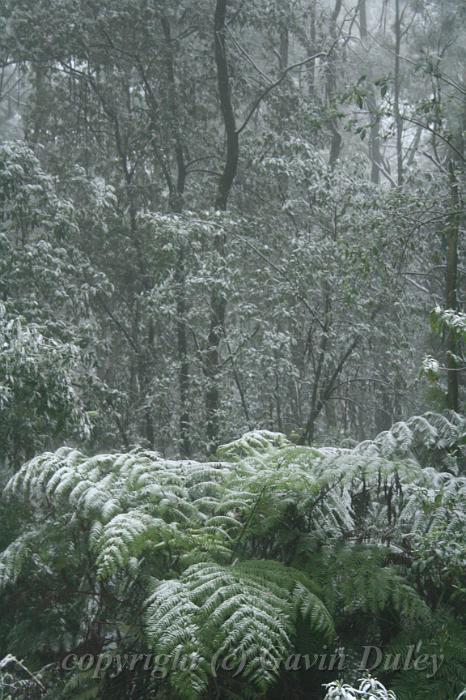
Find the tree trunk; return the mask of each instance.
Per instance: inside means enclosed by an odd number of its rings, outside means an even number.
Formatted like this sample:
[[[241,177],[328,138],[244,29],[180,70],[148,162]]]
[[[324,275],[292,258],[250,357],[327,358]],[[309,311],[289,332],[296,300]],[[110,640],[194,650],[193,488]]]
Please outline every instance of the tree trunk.
[[[337,55],[336,47],[328,61],[326,87],[328,104],[330,109],[335,109],[336,103],[336,91],[337,85],[335,60]],[[329,120],[329,124],[331,132],[331,143],[329,157],[329,165],[333,169],[340,155],[342,146],[342,137],[338,129],[338,119],[332,115]],[[330,36],[334,42],[337,38],[337,21],[342,5],[342,0],[336,0],[335,6],[331,16],[330,25]]]
[[[400,110],[400,59],[401,39],[402,35],[401,30],[400,0],[395,0],[395,55],[394,78],[394,111],[396,135],[397,180],[398,187],[403,186],[403,151],[402,147],[403,129],[403,122]]]
[[[309,12],[310,12],[310,25],[309,29],[310,33],[310,37],[309,56],[317,52],[316,43],[317,45],[316,20],[316,0],[311,0]],[[316,87],[316,66],[315,61],[310,61],[307,68],[308,72],[309,97],[314,100]]]
[[[189,363],[186,319],[187,303],[186,294],[185,247],[183,237],[177,243],[178,247],[176,256],[175,267],[176,297],[176,327],[178,370],[178,382],[180,406],[179,423],[181,456],[186,458],[191,456],[189,400]],[[177,171],[175,180],[170,179],[169,205],[172,213],[181,213],[184,206],[184,194],[186,178],[186,169],[179,117],[176,88],[174,59],[170,24],[166,16],[162,15],[161,21],[166,43],[166,66],[168,81],[168,103],[171,135],[174,146],[174,151]]]
[[[226,138],[226,153],[223,171],[219,178],[214,205],[217,210],[226,211],[230,192],[236,175],[239,155],[239,140],[231,98],[230,84],[225,41],[227,0],[217,0],[214,19],[215,59],[219,97]],[[220,344],[223,333],[226,308],[226,300],[224,292],[219,285],[214,284],[211,294],[210,305],[210,323],[204,372],[207,380],[207,387],[205,399],[208,447],[210,453],[214,452],[218,444],[220,399]],[[222,231],[215,234],[214,248],[221,260],[225,258],[225,233]]]
[[[371,182],[378,185],[380,181],[380,166],[382,161],[379,130],[380,130],[380,122],[375,95],[372,87],[366,98],[366,105],[371,118],[369,138],[369,156],[371,163]],[[367,15],[366,0],[359,0],[358,8],[360,33],[361,41],[364,42],[368,40]],[[371,79],[371,64],[369,61],[368,70],[368,78]]]
[[[280,36],[279,59],[279,66],[280,72],[284,70],[288,67],[289,45],[289,30],[287,25],[283,24],[280,28]]]
[[[237,170],[239,154],[239,140],[231,98],[229,73],[226,55],[225,26],[227,0],[217,0],[215,15],[215,58],[217,73],[217,81],[222,115],[224,123],[227,145],[224,169],[219,179],[215,203],[215,209],[226,211],[230,193]]]
[[[450,159],[449,168],[449,173],[451,208],[450,224],[448,228],[446,278],[446,309],[458,310],[457,290],[458,266],[458,244],[460,224],[460,204],[459,185],[454,161]],[[447,408],[457,412],[459,408],[459,374],[455,357],[458,351],[457,337],[454,329],[449,329],[447,337]]]
[[[358,10],[360,26],[360,30],[361,38],[367,38],[367,15],[366,0],[359,0],[358,6]]]

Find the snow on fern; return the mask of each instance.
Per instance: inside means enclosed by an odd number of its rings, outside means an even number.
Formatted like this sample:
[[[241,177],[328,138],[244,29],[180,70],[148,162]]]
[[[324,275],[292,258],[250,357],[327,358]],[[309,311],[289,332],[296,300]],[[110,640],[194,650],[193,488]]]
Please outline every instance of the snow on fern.
[[[460,543],[464,535],[466,478],[459,475],[466,421],[455,414],[440,416],[430,413],[400,422],[374,440],[345,450],[298,447],[279,434],[259,430],[219,449],[219,461],[167,460],[154,452],[140,449],[124,454],[106,454],[89,457],[69,447],[35,457],[11,478],[4,491],[5,507],[16,514],[16,533],[0,555],[0,585],[5,592],[27,587],[29,579],[44,590],[74,582],[73,614],[83,620],[76,637],[56,632],[59,643],[66,649],[83,643],[103,615],[99,608],[112,595],[117,601],[130,600],[135,591],[141,599],[136,618],[124,625],[139,624],[146,644],[157,653],[175,655],[181,647],[196,661],[190,667],[174,670],[169,679],[180,699],[202,696],[211,678],[210,659],[214,653],[240,653],[246,661],[248,682],[261,691],[276,678],[273,670],[262,668],[260,661],[264,648],[274,669],[292,649],[298,621],[317,639],[333,639],[333,612],[374,615],[386,609],[406,625],[431,618],[430,608],[391,560],[407,558],[415,567],[417,552],[429,557],[431,548],[444,552],[443,561],[453,576],[460,576]],[[121,637],[120,618],[123,613],[120,607],[115,621],[106,623],[106,645]],[[431,577],[435,583],[437,561],[433,558]],[[306,561],[306,573],[299,567]]]

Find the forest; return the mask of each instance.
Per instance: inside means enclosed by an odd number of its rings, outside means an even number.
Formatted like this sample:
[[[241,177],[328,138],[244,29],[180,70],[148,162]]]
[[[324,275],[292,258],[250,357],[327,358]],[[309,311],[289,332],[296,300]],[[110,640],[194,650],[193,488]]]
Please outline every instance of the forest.
[[[457,0],[0,0],[0,700],[459,700],[466,697],[466,241],[464,227],[466,95],[466,5]]]

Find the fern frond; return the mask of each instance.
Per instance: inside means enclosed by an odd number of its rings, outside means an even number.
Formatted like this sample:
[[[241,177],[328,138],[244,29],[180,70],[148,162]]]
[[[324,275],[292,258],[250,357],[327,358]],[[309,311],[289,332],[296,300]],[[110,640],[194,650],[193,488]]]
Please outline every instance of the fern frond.
[[[21,573],[24,566],[29,557],[31,557],[34,550],[32,546],[38,532],[28,532],[21,535],[8,546],[0,555],[0,590],[6,586],[14,584],[18,577]]]
[[[247,457],[252,457],[260,455],[275,448],[291,445],[290,441],[282,434],[264,430],[257,430],[246,433],[239,439],[220,446],[217,450],[217,455],[220,459],[228,461],[238,461]]]
[[[329,614],[322,602],[305,584],[307,578],[303,573],[272,561],[244,561],[232,566],[222,566],[212,563],[200,563],[188,568],[177,582],[166,581],[159,584],[150,600],[147,621],[148,634],[156,650],[173,656],[181,644],[194,647],[202,641],[202,648],[210,652],[205,657],[235,653],[244,663],[244,674],[259,688],[265,687],[273,680],[282,660],[289,652],[298,614],[307,619],[316,633],[333,634],[333,624]],[[261,661],[265,654],[268,660],[267,668]]]

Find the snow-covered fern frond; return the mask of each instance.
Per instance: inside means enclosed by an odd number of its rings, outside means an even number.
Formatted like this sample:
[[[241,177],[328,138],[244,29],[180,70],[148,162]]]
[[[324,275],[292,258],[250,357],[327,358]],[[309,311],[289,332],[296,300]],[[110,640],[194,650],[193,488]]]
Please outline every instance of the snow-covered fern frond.
[[[380,434],[372,441],[366,441],[358,445],[354,450],[382,456],[387,459],[412,459],[426,467],[430,462],[437,468],[455,469],[455,463],[448,451],[463,445],[466,437],[466,419],[459,414],[450,411],[447,415],[443,415],[429,412],[421,416],[414,416],[406,420],[394,424],[391,429]]]
[[[217,450],[217,454],[220,459],[227,461],[239,461],[247,457],[257,456],[267,452],[275,448],[290,445],[290,441],[282,434],[264,430],[256,430],[244,434],[241,438],[221,446]]]
[[[224,461],[166,460],[153,451],[134,450],[126,454],[85,455],[66,448],[31,459],[7,484],[2,505],[8,515],[8,532],[0,558],[0,584],[6,597],[22,590],[24,615],[8,634],[16,645],[20,638],[34,639],[53,656],[74,648],[102,648],[150,646],[154,652],[174,659],[181,651],[189,663],[172,669],[165,681],[180,700],[205,696],[217,671],[213,658],[236,656],[242,678],[259,693],[276,680],[281,661],[293,652],[293,639],[305,633],[310,641],[332,637],[335,617],[351,628],[360,620],[387,620],[409,628],[428,623],[431,610],[422,596],[426,589],[432,597],[448,576],[450,599],[463,595],[466,477],[458,475],[464,440],[464,421],[460,416],[425,414],[400,423],[371,441],[346,450],[296,446],[280,435],[259,430],[219,449]],[[43,606],[47,621],[45,637],[30,620],[32,611]]]
[[[0,590],[6,586],[14,584],[16,580],[21,573],[23,566],[28,558],[32,556],[33,550],[32,546],[38,531],[31,531],[18,536],[0,555]]]
[[[177,581],[166,581],[159,583],[150,599],[147,617],[147,631],[154,647],[173,658],[180,648],[189,650],[202,649],[203,653],[196,667],[175,672],[178,677],[184,674],[186,680],[179,687],[189,686],[191,673],[198,674],[200,668],[208,667],[213,658],[219,660],[234,654],[246,677],[259,688],[264,688],[273,680],[281,662],[291,650],[291,640],[298,615],[306,619],[316,634],[322,634],[328,638],[333,634],[333,622],[323,603],[314,593],[312,583],[300,572],[275,562],[245,561],[232,566],[221,566],[208,562],[200,563],[188,568]]]
[[[387,563],[392,557],[394,549],[377,547],[372,545],[356,545],[346,544],[335,547],[326,547],[318,559],[320,567],[318,577],[322,590],[326,590],[326,598],[332,612],[338,611],[345,614],[366,613],[371,616],[377,616],[385,610],[396,614],[404,625],[428,620],[430,616],[429,608],[421,597],[401,574],[397,567]]]

